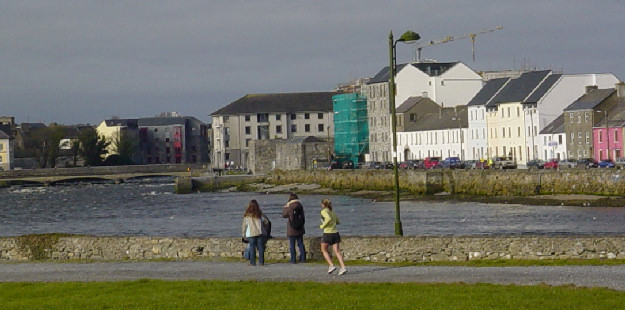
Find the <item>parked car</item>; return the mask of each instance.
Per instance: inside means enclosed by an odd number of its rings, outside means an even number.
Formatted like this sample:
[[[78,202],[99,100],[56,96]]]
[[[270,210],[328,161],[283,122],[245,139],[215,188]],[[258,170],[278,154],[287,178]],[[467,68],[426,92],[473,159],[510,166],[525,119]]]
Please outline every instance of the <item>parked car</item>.
[[[517,168],[517,164],[515,160],[510,157],[496,157],[494,158],[493,159],[493,168],[496,169],[515,169]]]
[[[462,162],[464,163],[463,164],[465,169],[476,169],[477,167],[477,160],[466,160]]]
[[[546,163],[542,160],[538,159],[535,159],[531,160],[526,163],[526,167],[529,169],[543,169],[545,164]]]
[[[379,169],[393,169],[394,167],[394,166],[393,162],[385,162],[381,163],[381,164]]]
[[[478,160],[480,161],[476,161],[476,169],[482,169],[482,170],[486,169],[490,169],[491,167],[491,166],[487,160]]]
[[[557,169],[559,165],[559,163],[557,159],[552,159],[544,163],[544,169]]]
[[[598,164],[598,167],[601,168],[614,168],[615,166],[615,164],[613,160],[609,159],[603,159],[605,160],[601,160]]]
[[[591,158],[581,158],[577,160],[577,163],[576,168],[580,169],[597,168],[598,166],[598,162],[595,160]]]
[[[559,162],[559,167],[560,169],[569,168],[575,168],[577,165],[577,161],[574,159],[564,159]]]
[[[449,157],[439,163],[442,168],[455,169],[463,169],[464,165],[462,161],[457,157]]]
[[[404,161],[399,164],[399,168],[404,169],[417,169],[422,162],[423,161],[417,160],[406,160],[408,161]]]
[[[621,157],[622,158],[617,158],[615,161],[615,166],[617,169],[621,169],[625,168],[625,158]]]
[[[380,164],[380,162],[371,161],[363,163],[362,168],[363,169],[380,169],[381,162]]]
[[[440,163],[440,157],[428,157],[424,160],[424,164],[423,165],[425,169],[431,169],[436,168],[440,166],[439,161]]]

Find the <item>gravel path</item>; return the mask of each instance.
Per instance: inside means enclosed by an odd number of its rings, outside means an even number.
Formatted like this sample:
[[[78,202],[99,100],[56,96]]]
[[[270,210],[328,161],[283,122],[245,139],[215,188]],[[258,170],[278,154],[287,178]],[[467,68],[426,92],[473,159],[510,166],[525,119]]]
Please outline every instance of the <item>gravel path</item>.
[[[293,265],[284,263],[274,263],[259,267],[248,266],[245,262],[213,262],[181,261],[179,262],[131,262],[83,263],[0,263],[0,282],[22,282],[92,281],[118,281],[148,278],[152,279],[175,280],[197,279],[237,281],[244,280],[271,281],[355,282],[395,282],[454,283],[458,282],[529,285],[544,283],[551,285],[561,285],[570,284],[587,287],[605,287],[625,291],[625,266],[570,266],[548,267],[472,267],[422,266],[397,267],[389,266],[348,266],[349,273],[342,276],[327,274],[327,266],[314,263]]]

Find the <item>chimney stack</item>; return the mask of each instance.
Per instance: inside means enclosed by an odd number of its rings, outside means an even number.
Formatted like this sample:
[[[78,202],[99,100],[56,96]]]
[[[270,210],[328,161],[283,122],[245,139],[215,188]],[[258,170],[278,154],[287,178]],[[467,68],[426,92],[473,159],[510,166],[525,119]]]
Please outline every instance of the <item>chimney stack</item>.
[[[588,94],[598,89],[598,86],[596,85],[588,85],[584,88],[586,88],[586,94]]]
[[[615,84],[615,88],[617,92],[617,97],[620,98],[624,98],[625,96],[625,82],[620,82]]]

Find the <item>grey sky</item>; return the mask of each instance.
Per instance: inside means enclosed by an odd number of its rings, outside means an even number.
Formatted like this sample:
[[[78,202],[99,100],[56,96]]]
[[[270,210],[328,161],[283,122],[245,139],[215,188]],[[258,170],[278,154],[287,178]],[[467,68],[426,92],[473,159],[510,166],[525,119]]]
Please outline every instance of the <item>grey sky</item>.
[[[429,1],[425,4],[415,1],[244,1],[240,0],[220,1],[28,1],[0,0],[0,115],[13,115],[17,122],[97,123],[114,115],[124,118],[153,116],[162,112],[174,111],[208,121],[210,113],[248,93],[326,91],[355,78],[372,76],[388,63],[388,34],[391,29],[396,36],[410,29],[419,33],[424,41],[434,40],[448,35],[457,36],[500,25],[504,29],[476,37],[476,61],[472,62],[470,40],[464,39],[423,49],[423,57],[443,61],[462,61],[475,70],[498,70],[532,68],[562,70],[566,73],[613,73],[625,79],[625,2],[613,0],[509,1]],[[401,44],[398,48],[398,62],[413,60],[414,46]]]

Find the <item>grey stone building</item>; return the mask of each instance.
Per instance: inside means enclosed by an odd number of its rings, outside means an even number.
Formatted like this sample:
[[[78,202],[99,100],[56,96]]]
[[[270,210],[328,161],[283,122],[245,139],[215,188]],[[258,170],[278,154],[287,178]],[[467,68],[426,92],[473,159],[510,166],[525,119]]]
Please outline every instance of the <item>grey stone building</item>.
[[[593,127],[595,127],[603,114],[596,113],[597,110],[608,110],[613,108],[618,102],[617,94],[615,89],[598,89],[597,86],[586,86],[586,93],[566,108],[564,110],[564,126],[567,138],[567,153],[569,159],[592,158],[594,153],[593,144]]]
[[[221,169],[227,166],[245,169],[249,169],[254,160],[250,159],[251,143],[258,140],[283,139],[312,136],[325,139],[333,137],[334,127],[333,121],[332,96],[338,92],[310,92],[307,93],[249,94],[212,113],[213,153],[212,168]]]
[[[307,137],[296,137],[288,139],[277,139],[255,140],[250,143],[249,154],[249,170],[255,174],[265,174],[275,169],[286,170],[303,170],[327,168],[329,161],[329,157],[333,150],[334,141],[311,136]]]
[[[196,163],[209,163],[208,148],[207,125],[193,117],[184,116],[186,117],[164,117],[142,118],[138,120],[140,147],[141,155],[144,163],[149,164],[173,164]]]

